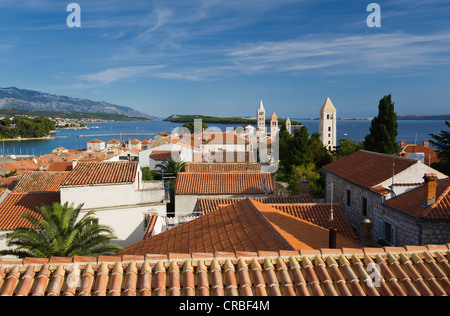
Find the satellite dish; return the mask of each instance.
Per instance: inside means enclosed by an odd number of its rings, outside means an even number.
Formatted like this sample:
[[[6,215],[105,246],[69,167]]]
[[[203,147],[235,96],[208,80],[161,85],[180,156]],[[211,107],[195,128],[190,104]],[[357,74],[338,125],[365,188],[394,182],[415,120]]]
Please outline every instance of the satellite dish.
[[[33,161],[36,165],[37,163],[36,159],[33,159]]]

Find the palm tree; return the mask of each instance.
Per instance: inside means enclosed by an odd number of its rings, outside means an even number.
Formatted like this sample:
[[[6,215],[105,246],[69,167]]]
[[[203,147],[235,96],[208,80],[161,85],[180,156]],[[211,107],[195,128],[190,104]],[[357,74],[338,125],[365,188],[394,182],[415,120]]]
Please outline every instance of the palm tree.
[[[116,238],[113,231],[110,227],[96,224],[98,219],[94,217],[94,212],[88,212],[77,222],[83,204],[74,209],[73,205],[55,203],[51,206],[43,206],[38,209],[40,215],[26,214],[21,215],[30,223],[32,228],[18,228],[11,233],[1,237],[7,239],[7,247],[17,247],[13,249],[0,251],[0,255],[13,255],[20,258],[31,257],[49,258],[54,257],[95,256],[114,253],[118,251],[123,251],[122,247],[109,243],[112,239]]]
[[[169,159],[164,161],[160,164],[156,165],[156,167],[160,169],[162,173],[166,175],[167,174],[171,175],[175,177],[179,174],[178,173],[183,171],[186,163],[182,161],[177,159],[175,160],[172,158]]]
[[[175,211],[175,194],[176,178],[178,174],[184,170],[186,163],[181,161],[182,160],[176,159],[171,158],[164,161],[156,166],[156,167],[160,169],[161,176],[163,180],[168,178],[169,192],[170,201],[167,205],[167,216],[173,216]]]

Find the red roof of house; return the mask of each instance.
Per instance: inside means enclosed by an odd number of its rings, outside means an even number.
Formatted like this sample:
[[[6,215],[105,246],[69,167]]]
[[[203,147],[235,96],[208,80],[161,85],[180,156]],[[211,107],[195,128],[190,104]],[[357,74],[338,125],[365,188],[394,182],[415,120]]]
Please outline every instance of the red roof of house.
[[[448,245],[430,245],[426,246],[388,247],[383,248],[323,249],[292,251],[280,251],[193,253],[186,254],[174,253],[165,255],[149,254],[138,256],[101,256],[97,257],[0,259],[0,295],[7,296],[167,296],[329,296],[450,296],[450,284],[447,277],[450,272]],[[180,309],[180,304],[173,304],[168,308],[176,312]],[[374,274],[374,267],[380,267],[381,275]],[[251,301],[252,307],[263,307]],[[415,276],[413,281],[404,271]],[[267,309],[273,310],[273,306],[267,303]],[[295,299],[291,305],[298,304]]]
[[[153,150],[150,155],[149,157],[154,160],[157,161],[165,161],[170,159],[171,158],[173,153],[175,156],[175,157],[180,155],[181,152],[179,151],[173,151],[173,152],[169,150],[170,151]]]
[[[221,207],[227,206],[246,199],[246,197],[220,198],[213,198],[209,197],[203,198],[201,197],[197,199],[197,203],[194,212],[199,215],[204,215],[209,213],[215,211]],[[253,197],[252,199],[261,203],[274,204],[304,203],[313,203],[313,202],[309,194],[302,196],[275,196]]]
[[[51,163],[52,164],[48,167],[47,171],[59,171],[57,172],[64,171],[71,171],[73,168],[73,163],[70,161],[55,161]]]
[[[32,172],[28,172],[22,175],[19,181],[15,187],[13,191],[17,193],[38,192],[43,192],[47,191],[56,192],[60,191],[60,185],[67,179],[71,172],[62,172],[40,171],[34,171]]]
[[[63,182],[62,186],[78,186],[95,185],[106,184],[129,183],[133,183],[136,177],[138,166],[137,162],[121,162],[79,162],[71,172],[65,182]]]
[[[425,196],[425,186],[422,186],[391,199],[383,204],[387,206],[417,218],[446,220],[450,220],[450,178],[439,180],[437,180],[436,197],[436,202],[428,207],[423,207]]]
[[[22,214],[32,214],[39,217],[38,208],[44,205],[51,205],[54,203],[60,203],[60,192],[32,192],[30,193],[10,193],[0,205],[0,230],[13,230],[20,227],[27,228],[32,228],[28,221],[22,217]]]
[[[256,172],[260,171],[260,167],[259,163],[238,163],[240,162],[232,163],[225,162],[223,163],[187,163],[185,167],[185,171],[191,173],[224,172],[245,172],[249,171],[252,172]]]
[[[394,170],[394,174],[398,174],[419,161],[418,160],[403,158],[395,156],[360,150],[323,167],[324,170],[332,173],[348,181],[366,188],[370,188],[392,177],[393,173],[393,163],[395,163]]]
[[[273,188],[272,177],[270,173],[253,172],[209,173],[188,173],[184,172],[178,174],[177,182],[175,192],[177,194],[258,194],[273,193]],[[267,186],[268,192],[265,192],[263,186]]]
[[[332,207],[333,209],[334,226],[339,233],[350,238],[355,239],[357,238],[355,233],[348,219],[345,215],[339,204],[321,203],[297,203],[293,204],[289,203],[284,204],[278,203],[276,204],[267,204],[270,206],[288,214],[328,229],[330,226],[330,211]]]
[[[409,154],[414,153],[424,153],[424,162],[427,166],[428,165],[435,163],[440,161],[439,160],[436,150],[432,148],[426,146],[415,144],[406,144],[397,154],[398,156],[405,157]]]
[[[95,140],[88,141],[88,143],[104,143],[106,142],[98,139],[93,139]]]
[[[151,253],[165,254],[172,253],[212,252],[225,251],[255,251],[259,250],[270,251],[308,249],[327,247],[329,234],[327,229],[280,211],[266,204],[260,203],[250,199],[247,199],[227,206],[191,221],[146,239],[125,248],[125,254],[140,255]],[[337,244],[341,247],[351,247],[360,246],[359,242],[338,233]]]

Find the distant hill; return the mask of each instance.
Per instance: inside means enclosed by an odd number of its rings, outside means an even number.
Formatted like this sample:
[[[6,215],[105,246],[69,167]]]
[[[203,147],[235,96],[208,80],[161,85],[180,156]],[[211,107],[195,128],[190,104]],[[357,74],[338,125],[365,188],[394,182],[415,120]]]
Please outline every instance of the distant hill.
[[[257,121],[256,118],[232,117],[218,117],[199,115],[184,115],[174,114],[163,120],[175,123],[183,123],[194,122],[195,119],[201,119],[203,123],[229,124],[239,124],[243,125],[248,124],[256,124]],[[292,125],[302,125],[301,122],[296,122],[298,121],[291,120]],[[279,124],[285,124],[286,119],[279,118]],[[270,119],[266,119],[266,124],[269,123],[270,125]]]
[[[143,117],[155,120],[159,118],[135,110],[129,107],[116,105],[101,101],[95,101],[79,98],[72,98],[64,96],[59,96],[37,91],[11,87],[9,88],[0,88],[0,109],[4,109],[11,108],[26,111],[58,111],[77,112],[100,113],[106,113],[123,115],[131,117]]]
[[[450,114],[446,115],[402,115],[398,116],[398,120],[450,120]]]

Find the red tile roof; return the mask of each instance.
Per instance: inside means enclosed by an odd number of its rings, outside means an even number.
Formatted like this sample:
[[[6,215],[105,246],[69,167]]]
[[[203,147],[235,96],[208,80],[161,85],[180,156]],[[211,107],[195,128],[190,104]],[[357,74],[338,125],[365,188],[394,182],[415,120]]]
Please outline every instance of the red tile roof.
[[[24,160],[18,160],[14,162],[3,164],[1,166],[10,171],[14,171],[17,170],[17,174],[20,175],[28,171],[38,171],[39,169],[39,164],[35,162],[32,160],[26,159],[22,159]]]
[[[130,162],[79,162],[71,172],[66,181],[61,186],[76,186],[95,185],[106,184],[129,183],[133,183],[136,177],[138,166],[138,162]]]
[[[439,160],[436,150],[432,148],[421,145],[415,144],[408,144],[402,148],[401,149],[397,154],[398,156],[405,157],[408,155],[406,154],[415,153],[424,153],[424,162],[427,166],[428,165],[435,163],[440,161]]]
[[[181,152],[179,151],[169,151],[153,150],[150,155],[149,157],[154,160],[157,161],[165,161],[170,159],[171,157],[172,159],[172,153],[175,157],[179,157],[179,156]]]
[[[48,167],[47,171],[71,171],[73,168],[73,163],[70,161],[55,161],[51,163],[52,164]]]
[[[383,204],[387,206],[417,218],[422,218],[432,220],[450,220],[450,178],[437,180],[436,197],[436,202],[428,207],[423,207],[425,196],[425,186],[422,186],[391,199]]]
[[[19,176],[12,176],[14,177],[0,178],[0,187],[2,188],[6,188],[12,191],[15,187],[17,184],[19,180]]]
[[[97,139],[93,139],[95,140],[88,141],[88,143],[106,143],[104,141]]]
[[[248,138],[242,137],[238,135],[234,132],[232,131],[228,131],[230,132],[204,132],[202,135],[202,140],[204,143],[211,144],[233,144],[237,145],[242,144],[247,144],[250,142]]]
[[[151,215],[150,219],[145,231],[143,239],[145,240],[146,239],[152,236],[153,230],[154,229],[157,222],[158,216],[159,216],[158,213],[155,213]]]
[[[37,259],[31,258],[7,260],[0,259],[0,295],[5,296],[186,296],[194,295],[199,296],[358,296],[450,296],[450,284],[448,278],[450,274],[450,254],[447,245],[437,246],[397,248],[325,249],[299,251],[203,253],[133,256],[113,256]],[[180,304],[171,304],[174,311],[179,311]],[[380,272],[376,274],[374,268],[378,268]],[[270,306],[270,310],[276,307]]]
[[[209,213],[215,211],[221,207],[227,206],[246,199],[246,197],[230,198],[214,198],[209,197],[205,198],[198,198],[194,213],[204,215]],[[296,203],[311,203],[313,202],[310,196],[306,195],[307,196],[271,196],[257,197],[251,198],[261,203],[275,204]]]
[[[308,249],[327,247],[329,234],[327,229],[295,217],[264,204],[250,199],[246,199],[219,209],[213,212],[129,246],[125,250],[125,254],[142,255],[150,253],[166,254],[171,253],[213,252],[222,251],[255,251],[259,250],[270,251]],[[359,247],[360,243],[355,240],[342,235],[338,233],[337,242],[338,247]]]
[[[49,191],[56,192],[60,191],[60,186],[69,176],[70,172],[61,172],[39,171],[33,171],[25,173],[21,176],[19,181],[13,191],[17,193],[38,192],[42,192]]]
[[[397,174],[406,169],[417,162],[417,160],[398,157],[390,155],[376,153],[363,150],[360,150],[323,167],[323,169],[336,175],[348,181],[366,188],[370,188],[392,177],[393,171],[393,162],[395,162],[394,174]]]
[[[328,229],[331,223],[329,222],[331,205],[330,203],[310,203],[292,204],[267,204],[270,206],[293,216]],[[345,215],[339,204],[332,204],[333,211],[334,225],[339,233],[350,238],[355,239],[357,238],[355,233],[349,221]]]
[[[187,163],[185,167],[186,172],[193,173],[219,172],[256,172],[260,171],[260,167],[259,163],[229,163],[225,162],[223,163]]]
[[[270,173],[250,172],[246,172],[242,173],[238,172],[224,173],[188,173],[184,172],[178,174],[177,182],[175,192],[177,194],[258,194],[273,193],[273,188],[272,177]],[[263,191],[263,185],[267,185],[268,192]]]
[[[31,193],[10,193],[0,205],[0,230],[12,230],[21,227],[32,228],[27,220],[22,217],[23,213],[38,215],[37,207],[38,208],[44,205],[51,205],[56,202],[60,203],[60,192],[33,192]]]

